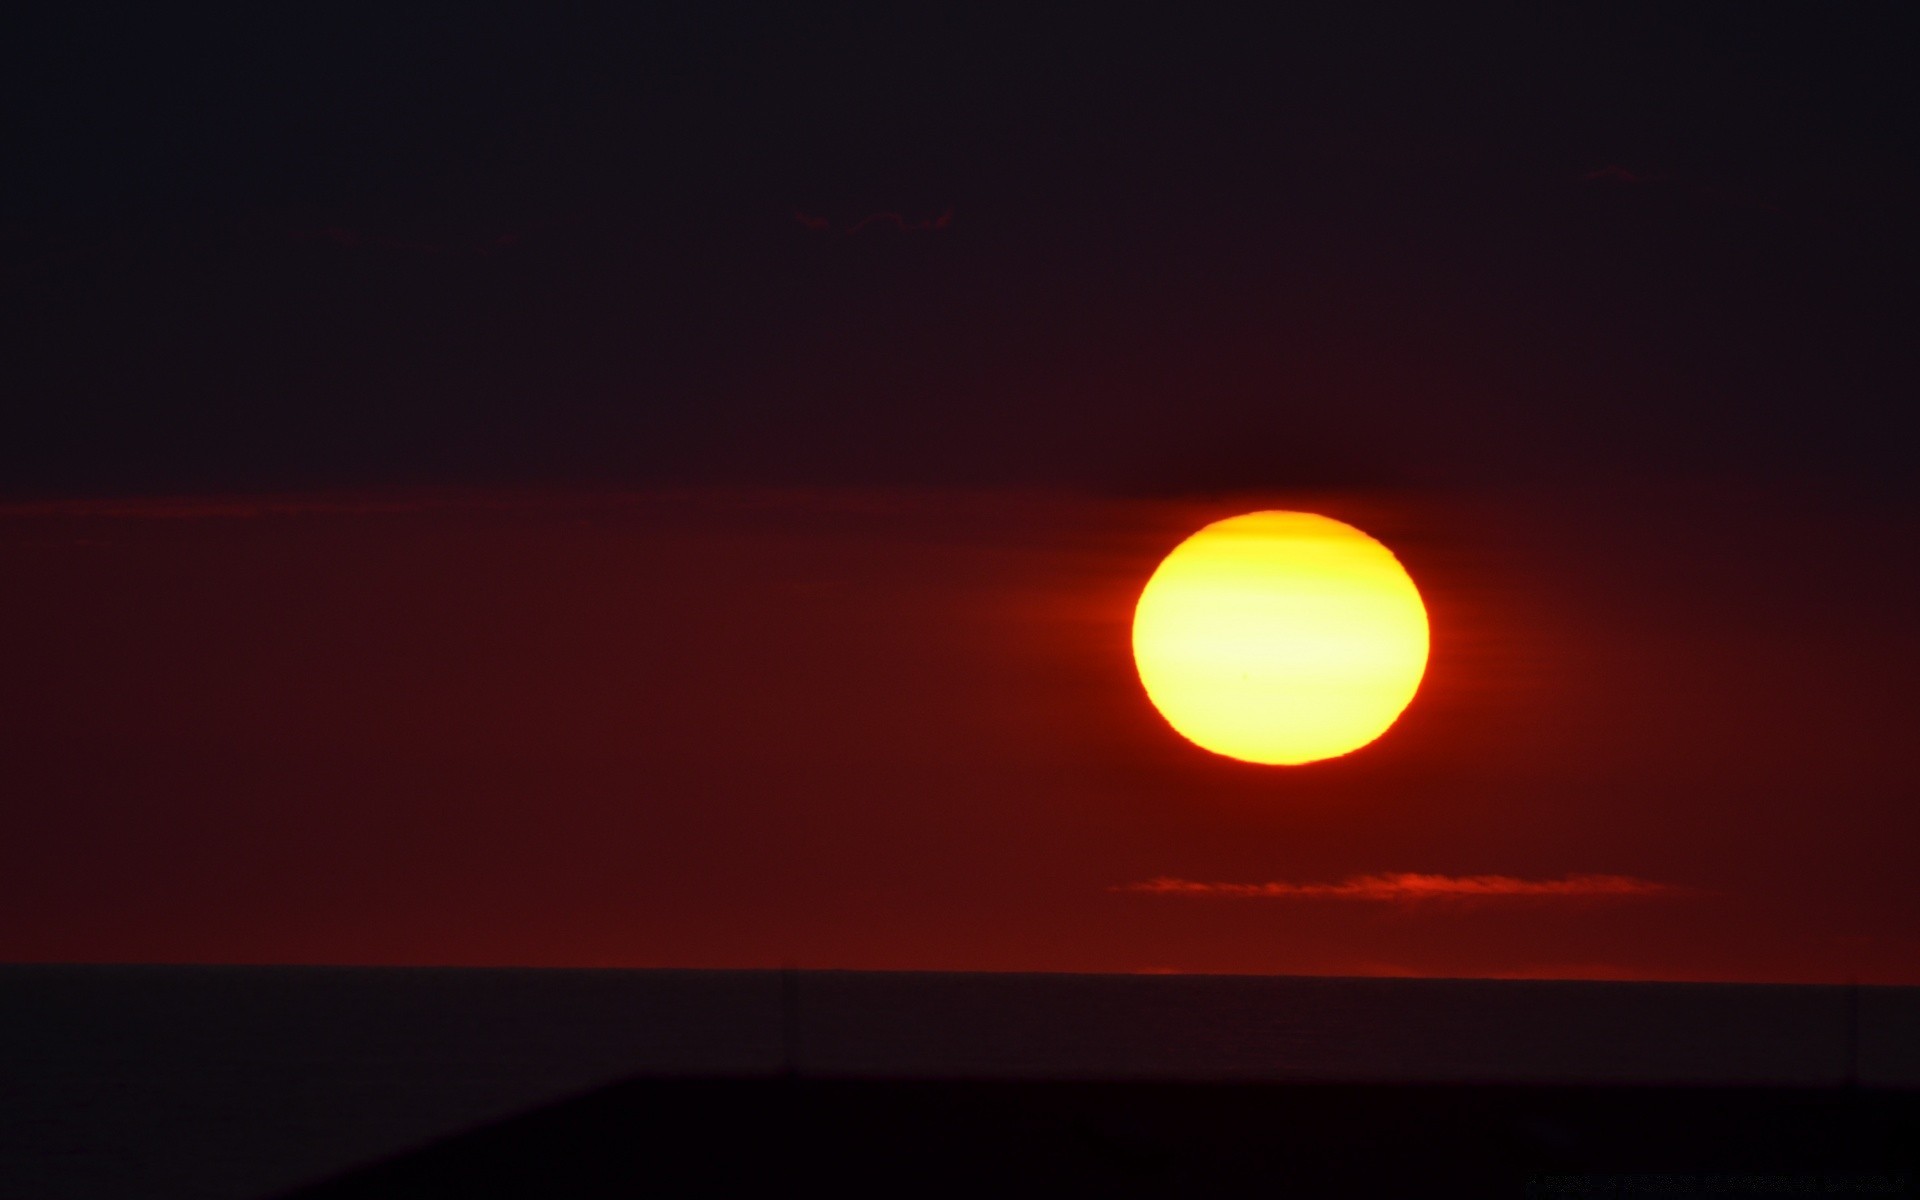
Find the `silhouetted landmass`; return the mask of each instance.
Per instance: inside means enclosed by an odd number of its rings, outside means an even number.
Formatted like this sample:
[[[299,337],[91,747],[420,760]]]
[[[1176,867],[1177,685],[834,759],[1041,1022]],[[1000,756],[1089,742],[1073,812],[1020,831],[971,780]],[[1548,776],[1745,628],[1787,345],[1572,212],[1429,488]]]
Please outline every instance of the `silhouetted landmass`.
[[[1912,1194],[1920,1135],[1920,1092],[1817,1089],[1211,1084],[1148,1082],[944,1082],[775,1078],[754,1080],[634,1080],[295,1193],[302,1200],[765,1194],[821,1185],[839,1194],[945,1195],[1060,1189],[1059,1194],[1260,1195],[1296,1197],[1686,1194]]]

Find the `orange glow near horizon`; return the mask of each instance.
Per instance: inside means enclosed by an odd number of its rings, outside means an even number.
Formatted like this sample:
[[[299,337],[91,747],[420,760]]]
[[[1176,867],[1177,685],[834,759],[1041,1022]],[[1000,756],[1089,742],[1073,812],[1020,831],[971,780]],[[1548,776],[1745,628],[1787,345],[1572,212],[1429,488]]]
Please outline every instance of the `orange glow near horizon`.
[[[1387,547],[1352,526],[1316,514],[1262,510],[1215,522],[1186,539],[1163,560],[1140,594],[1133,625],[1133,650],[1140,678],[1153,704],[1180,735],[1214,753],[1259,764],[1296,765],[1344,755],[1377,739],[1391,726],[1415,695],[1428,659],[1429,633],[1424,605],[1410,576]]]

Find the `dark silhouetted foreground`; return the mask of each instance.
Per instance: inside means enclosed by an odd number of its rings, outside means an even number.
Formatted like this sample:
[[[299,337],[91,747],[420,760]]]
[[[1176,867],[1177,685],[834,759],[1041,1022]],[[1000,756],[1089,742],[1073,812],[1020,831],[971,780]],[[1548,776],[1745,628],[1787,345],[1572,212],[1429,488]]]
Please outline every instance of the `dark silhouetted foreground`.
[[[447,1197],[597,1197],[698,1194],[769,1194],[806,1185],[859,1194],[991,1194],[992,1190],[1319,1197],[1676,1194],[1912,1194],[1920,1132],[1920,1092],[1847,1089],[1191,1084],[1136,1082],[921,1082],[775,1078],[751,1080],[634,1080],[457,1138],[296,1194],[303,1200]]]

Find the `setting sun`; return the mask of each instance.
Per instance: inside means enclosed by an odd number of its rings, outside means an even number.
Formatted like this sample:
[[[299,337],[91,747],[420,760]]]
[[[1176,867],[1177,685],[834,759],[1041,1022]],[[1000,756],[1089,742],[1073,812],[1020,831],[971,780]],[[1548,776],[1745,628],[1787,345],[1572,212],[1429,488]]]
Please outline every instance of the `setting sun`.
[[[1254,763],[1294,765],[1344,755],[1380,737],[1408,705],[1420,683],[1428,657],[1429,635],[1424,605],[1408,573],[1387,547],[1352,526],[1320,515],[1264,510],[1212,523],[1182,542],[1161,563],[1140,594],[1133,625],[1134,658],[1149,699],[1178,733],[1209,751]]]

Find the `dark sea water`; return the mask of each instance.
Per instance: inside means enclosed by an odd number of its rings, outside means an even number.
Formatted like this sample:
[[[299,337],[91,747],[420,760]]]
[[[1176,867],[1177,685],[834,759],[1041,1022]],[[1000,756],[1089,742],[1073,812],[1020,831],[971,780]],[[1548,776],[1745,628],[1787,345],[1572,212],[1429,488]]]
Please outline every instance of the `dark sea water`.
[[[251,1197],[313,1181],[471,1127],[634,1076],[766,1076],[909,1079],[1279,1081],[1346,1083],[1500,1083],[1920,1087],[1920,989],[1513,981],[818,972],[0,966],[0,1197]]]

